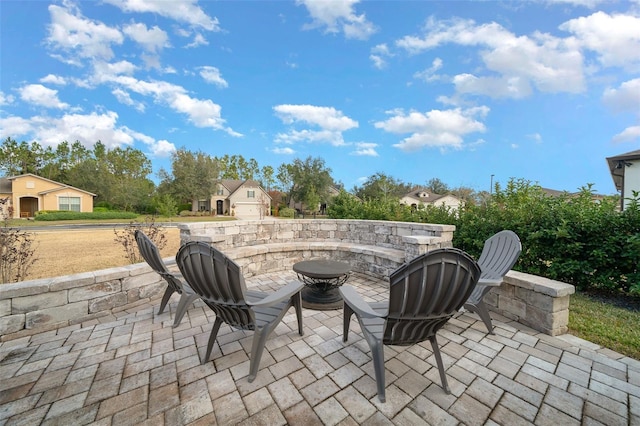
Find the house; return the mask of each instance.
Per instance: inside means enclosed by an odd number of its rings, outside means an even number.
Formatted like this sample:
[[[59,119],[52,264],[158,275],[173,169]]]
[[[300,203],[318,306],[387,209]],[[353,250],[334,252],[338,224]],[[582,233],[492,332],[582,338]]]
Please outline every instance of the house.
[[[616,188],[621,194],[621,210],[623,210],[630,204],[630,199],[634,199],[633,192],[640,192],[640,149],[623,154],[606,158],[613,181]]]
[[[11,218],[25,218],[34,217],[37,211],[46,210],[60,210],[82,212],[93,212],[93,199],[96,194],[32,174],[24,174],[15,176],[0,178],[0,199],[9,198],[9,204],[4,206],[3,209],[11,207],[13,210]]]
[[[267,192],[261,187],[259,183],[253,180],[242,180],[224,179],[219,182],[217,190],[210,200],[204,200],[199,202],[199,210],[215,211],[216,215],[231,215],[246,219],[261,219],[271,214],[271,198]]]
[[[443,205],[457,211],[462,203],[460,199],[450,194],[434,194],[423,188],[417,188],[400,198],[400,203],[417,208],[419,205],[428,206],[426,205],[439,206]]]
[[[294,209],[299,212],[308,211],[313,211],[309,208],[303,203],[292,198],[289,202],[289,207]],[[340,194],[341,188],[335,185],[330,185],[327,190],[327,193],[329,200]],[[326,214],[327,206],[327,202],[320,202],[315,211],[323,215]]]

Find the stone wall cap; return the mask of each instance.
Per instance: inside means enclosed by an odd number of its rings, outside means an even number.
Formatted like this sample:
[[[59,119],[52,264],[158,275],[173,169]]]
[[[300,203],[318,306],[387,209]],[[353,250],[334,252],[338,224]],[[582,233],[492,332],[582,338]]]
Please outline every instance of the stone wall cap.
[[[23,296],[36,295],[48,292],[53,278],[44,278],[41,279],[11,283],[0,284],[0,300]]]
[[[539,293],[545,294],[552,297],[561,297],[568,296],[575,293],[575,288],[573,285],[539,276],[511,270],[507,274],[504,279],[504,282],[532,290]]]

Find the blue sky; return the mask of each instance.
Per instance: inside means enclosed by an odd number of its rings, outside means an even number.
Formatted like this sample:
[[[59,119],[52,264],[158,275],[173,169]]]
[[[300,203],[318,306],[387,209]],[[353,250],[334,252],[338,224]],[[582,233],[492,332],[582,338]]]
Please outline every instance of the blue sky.
[[[575,191],[590,182],[600,194],[616,193],[604,158],[640,148],[640,1],[606,0],[504,1],[181,1],[119,0],[85,1],[5,1],[0,1],[0,136],[54,146],[63,140],[80,141],[90,147],[99,139],[110,148],[130,146],[142,150],[152,161],[155,173],[162,167],[170,171],[172,151],[182,147],[220,157],[226,154],[255,158],[260,166],[274,166],[311,156],[323,158],[335,179],[349,189],[379,171],[405,182],[423,184],[436,177],[451,187],[465,186],[488,191],[491,181],[505,183],[511,178],[523,178],[552,189]]]

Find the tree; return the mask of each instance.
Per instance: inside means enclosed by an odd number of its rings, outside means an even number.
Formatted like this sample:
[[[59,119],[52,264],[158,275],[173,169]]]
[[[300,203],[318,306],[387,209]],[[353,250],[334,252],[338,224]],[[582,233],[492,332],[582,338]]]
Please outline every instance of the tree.
[[[302,203],[308,209],[315,211],[320,203],[329,201],[329,188],[333,184],[333,180],[330,174],[331,170],[325,166],[325,162],[321,157],[313,158],[310,156],[305,160],[296,159],[289,169],[294,183],[291,192],[290,197],[297,201]]]
[[[279,188],[281,192],[287,194],[285,202],[287,206],[290,204],[292,190],[294,185],[293,174],[293,166],[290,164],[286,164],[284,163],[279,166],[278,170],[278,174],[276,176],[280,185],[279,184]]]
[[[260,174],[260,185],[268,192],[270,191],[275,183],[274,172],[275,174],[274,168],[269,165],[262,167]]]
[[[220,158],[216,158],[219,164],[220,170],[220,179],[231,179],[252,180],[256,178],[260,170],[259,166],[256,160],[252,158],[247,161],[242,155],[225,155]]]
[[[219,171],[220,169],[218,160],[201,151],[194,153],[183,147],[175,152],[172,156],[172,176],[163,170],[160,173],[164,185],[169,187],[174,196],[178,199],[191,201],[192,207],[192,211],[198,211],[198,201],[202,199],[210,199],[212,195],[216,192],[219,179]]]
[[[20,143],[8,137],[3,143],[0,149],[0,167],[6,176],[20,175],[28,173],[37,174],[42,166],[43,160],[43,148],[35,141],[30,145],[24,141]]]
[[[427,182],[426,187],[429,191],[435,194],[446,194],[450,192],[450,190],[448,186],[438,178],[432,178]]]
[[[404,183],[389,176],[382,172],[378,172],[368,178],[366,182],[360,187],[355,187],[353,191],[355,195],[364,200],[378,200],[399,199],[411,190],[411,185]]]

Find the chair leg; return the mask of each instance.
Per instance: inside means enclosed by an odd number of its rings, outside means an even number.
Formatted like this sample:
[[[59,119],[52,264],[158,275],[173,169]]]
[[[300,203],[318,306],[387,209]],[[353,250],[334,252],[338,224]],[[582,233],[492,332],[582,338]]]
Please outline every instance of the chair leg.
[[[160,309],[159,307],[158,315],[162,314],[168,302],[175,290],[174,290],[169,286],[168,285],[163,296],[161,300]]]
[[[189,306],[198,298],[198,295],[194,294],[189,295],[184,291],[181,296],[179,301],[173,326],[171,327],[177,327],[180,323]]]
[[[250,383],[254,381],[258,371],[261,358],[265,345],[266,339],[270,333],[272,328],[267,326],[260,329],[255,329],[253,339],[251,352],[250,357],[250,371],[248,379]]]
[[[429,338],[431,343],[436,360],[443,388],[447,394],[451,394],[450,388],[449,388],[443,363],[439,347],[435,335]]]
[[[304,335],[303,328],[302,307],[302,303],[301,294],[299,291],[293,298],[293,303],[298,323],[299,333],[300,336]]]
[[[354,312],[349,306],[347,303],[344,303],[343,312],[343,342],[347,342],[350,323],[351,317],[352,316]]]
[[[217,317],[213,325],[208,342],[207,347],[205,358],[201,362],[202,365],[209,361],[212,350],[214,344],[220,327],[223,321]]]
[[[490,334],[494,334],[492,322],[489,312],[486,306],[481,299],[474,307],[473,311],[477,313],[487,328]]]
[[[370,346],[371,348],[377,387],[378,397],[383,404],[386,400],[385,391],[385,376],[384,355],[383,344],[380,340],[375,342],[371,342]]]

